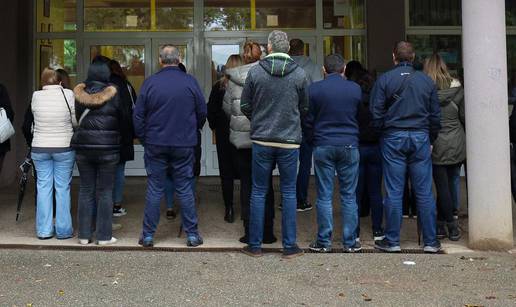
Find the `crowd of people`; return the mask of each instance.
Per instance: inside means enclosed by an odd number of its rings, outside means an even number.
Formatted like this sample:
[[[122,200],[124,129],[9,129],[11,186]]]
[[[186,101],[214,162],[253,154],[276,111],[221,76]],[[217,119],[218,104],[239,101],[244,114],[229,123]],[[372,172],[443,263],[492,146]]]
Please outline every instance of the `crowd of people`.
[[[365,209],[370,210],[375,248],[388,252],[399,252],[404,200],[409,186],[415,197],[417,219],[422,231],[425,252],[434,253],[441,251],[440,239],[459,240],[461,235],[456,218],[460,169],[465,160],[464,91],[459,80],[452,77],[443,59],[435,53],[420,66],[415,65],[415,51],[409,41],[398,42],[393,51],[394,68],[376,79],[357,61],[346,62],[340,54],[332,54],[325,57],[323,66],[318,66],[304,55],[305,44],[299,39],[289,40],[286,33],[277,30],[270,32],[266,55],[259,44],[249,41],[244,44],[242,54],[231,55],[226,63],[223,77],[215,82],[207,104],[197,80],[185,70],[178,47],[170,45],[161,46],[159,58],[162,69],[144,81],[138,96],[117,61],[101,56],[95,57],[88,69],[87,79],[72,90],[66,71],[46,68],[41,75],[42,88],[34,93],[26,115],[24,128],[37,174],[37,199],[36,234],[39,239],[68,239],[73,237],[70,190],[73,168],[76,162],[80,175],[78,210],[78,243],[106,245],[115,243],[113,217],[127,214],[122,205],[126,162],[134,159],[133,140],[138,139],[145,148],[144,160],[148,177],[145,208],[139,245],[152,248],[160,216],[160,203],[165,194],[168,201],[167,218],[175,218],[174,194],[180,205],[180,215],[187,246],[195,247],[202,244],[195,204],[195,176],[199,176],[200,132],[207,120],[215,134],[226,222],[233,223],[235,219],[233,198],[234,180],[240,180],[240,201],[243,230],[240,242],[247,244],[242,252],[255,257],[262,256],[262,244],[276,243],[274,228],[275,206],[272,172],[277,167],[279,171],[282,246],[284,258],[292,258],[302,254],[296,239],[296,212],[313,209],[307,197],[313,158],[317,194],[316,204],[318,232],[309,248],[316,252],[331,252],[333,239],[333,201],[335,173],[338,181],[342,221],[342,244],[344,252],[361,251],[359,218]],[[437,202],[432,190],[435,182]],[[382,192],[382,182],[385,186],[385,198]]]

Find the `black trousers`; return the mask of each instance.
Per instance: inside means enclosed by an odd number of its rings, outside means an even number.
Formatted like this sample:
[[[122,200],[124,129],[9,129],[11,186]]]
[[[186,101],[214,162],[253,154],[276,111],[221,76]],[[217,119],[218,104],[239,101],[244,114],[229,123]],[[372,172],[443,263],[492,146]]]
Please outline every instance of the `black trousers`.
[[[237,149],[237,162],[240,175],[240,181],[241,185],[240,190],[241,212],[241,218],[244,222],[244,224],[249,221],[250,211],[250,202],[252,187],[252,149]],[[272,172],[270,175],[270,188],[267,196],[265,210],[265,215],[264,226],[272,226],[274,217],[274,193],[272,181]]]
[[[437,194],[437,221],[450,223],[454,222],[453,212],[454,206],[452,198],[452,193],[451,189],[453,188],[452,179],[454,172],[458,165],[433,165],[433,176]]]
[[[1,174],[3,163],[6,153],[4,152],[0,152],[0,174]]]
[[[221,181],[223,199],[226,208],[233,206],[233,201],[234,179],[238,178],[236,153],[236,149],[233,144],[230,143],[229,138],[229,131],[223,131],[215,130],[216,138],[216,145],[218,160],[219,170],[219,174]]]

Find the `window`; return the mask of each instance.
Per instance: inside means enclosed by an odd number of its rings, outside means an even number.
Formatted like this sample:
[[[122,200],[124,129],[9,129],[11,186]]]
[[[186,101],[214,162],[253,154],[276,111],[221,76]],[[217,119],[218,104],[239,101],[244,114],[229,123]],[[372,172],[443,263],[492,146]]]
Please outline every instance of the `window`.
[[[54,32],[75,31],[77,27],[76,24],[76,0],[70,0],[52,1],[50,0],[37,0],[36,5],[36,10],[37,32]]]
[[[323,0],[323,27],[326,29],[338,28],[347,29],[365,29],[365,0]]]
[[[193,30],[193,13],[194,0],[156,0],[156,24],[155,28],[152,28],[152,17],[151,20],[151,29],[156,30]]]
[[[410,26],[460,26],[462,22],[461,0],[409,0],[409,12]]]
[[[77,82],[77,55],[76,40],[37,40],[36,73],[36,81],[37,79],[36,87],[40,89],[40,77],[42,72],[45,67],[49,67],[55,69],[61,68],[67,71],[70,77],[70,83],[73,87]]]
[[[346,61],[355,60],[360,62],[365,65],[366,61],[365,44],[365,36],[330,36],[324,38],[324,48],[323,48],[325,56],[336,53],[342,55]]]
[[[237,1],[239,0],[224,1],[208,0],[204,2],[204,24],[206,30],[217,31],[246,30],[251,28],[251,10],[249,1]]]
[[[409,35],[408,40],[413,43],[416,53],[417,60],[421,61],[430,56],[435,52],[438,52],[439,54],[447,64],[450,71],[458,78],[462,72],[462,41],[460,35]]]
[[[507,50],[508,64],[509,78],[514,79],[512,78],[516,78],[516,35],[510,35],[508,36],[507,37]],[[515,82],[514,84],[516,84],[516,79]]]
[[[507,0],[505,1],[506,7],[506,22],[507,26],[516,26],[516,2],[513,0]]]

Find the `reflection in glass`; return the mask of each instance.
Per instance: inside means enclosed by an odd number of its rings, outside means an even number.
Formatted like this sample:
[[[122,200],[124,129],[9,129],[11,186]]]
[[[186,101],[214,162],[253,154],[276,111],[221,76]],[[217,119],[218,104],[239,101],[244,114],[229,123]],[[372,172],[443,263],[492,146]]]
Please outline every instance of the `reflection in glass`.
[[[36,27],[38,32],[53,32],[76,31],[76,0],[36,0],[36,19],[37,23]]]
[[[55,40],[38,40],[37,42],[36,69],[35,69],[37,85],[39,88],[40,82],[40,77],[42,72],[45,67],[49,67],[55,69],[61,68],[67,71],[70,77],[71,86],[74,86],[77,82],[77,56],[76,40],[63,40],[57,39]]]
[[[332,36],[330,37],[325,37],[323,51],[325,56],[332,54],[341,54],[346,61],[356,60],[364,64],[366,59],[365,48],[365,36]]]
[[[365,29],[365,0],[338,1],[330,0],[323,0],[323,27],[326,29],[334,28],[355,29]]]
[[[409,4],[410,26],[460,26],[462,22],[461,0],[410,0]]]
[[[413,43],[416,53],[416,58],[421,62],[426,58],[430,56],[435,52],[438,52],[446,63],[451,73],[458,77],[462,74],[462,45],[461,36],[457,35],[409,35],[408,40]]]
[[[156,25],[152,26],[154,22],[151,14],[151,30],[193,30],[193,13],[194,0],[156,0]]]
[[[516,79],[516,35],[511,35],[507,36],[507,50],[508,64],[509,78],[514,79]],[[516,80],[513,80],[514,84],[516,84]]]
[[[206,30],[217,31],[228,31],[232,30],[236,31],[241,30],[246,30],[251,28],[251,16],[250,1],[224,1],[224,2],[213,0],[207,0],[204,4],[204,24]]]
[[[98,55],[102,55],[114,60],[118,61],[129,81],[138,93],[141,86],[145,78],[145,60],[144,56],[145,52],[145,47],[141,45],[97,45],[95,46],[90,46],[90,59],[92,59]]]

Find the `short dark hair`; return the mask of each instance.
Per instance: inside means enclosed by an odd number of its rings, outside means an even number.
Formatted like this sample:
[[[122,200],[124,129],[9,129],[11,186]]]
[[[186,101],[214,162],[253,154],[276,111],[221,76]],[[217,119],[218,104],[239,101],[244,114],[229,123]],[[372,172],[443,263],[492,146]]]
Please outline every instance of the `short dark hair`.
[[[330,74],[333,73],[338,73],[343,74],[344,70],[346,64],[344,58],[339,54],[332,54],[327,56],[326,56],[324,60],[324,66],[326,73]]]
[[[358,61],[354,60],[347,63],[345,70],[345,75],[348,80],[352,80],[355,81],[358,76],[365,70],[361,63]]]
[[[404,41],[400,41],[395,44],[394,50],[393,48],[394,59],[399,62],[413,62],[415,58],[415,52],[413,46],[410,42]]]
[[[297,56],[304,55],[304,50],[305,46],[304,42],[300,39],[293,39],[291,40],[290,41],[290,47],[289,54],[292,56]]]

